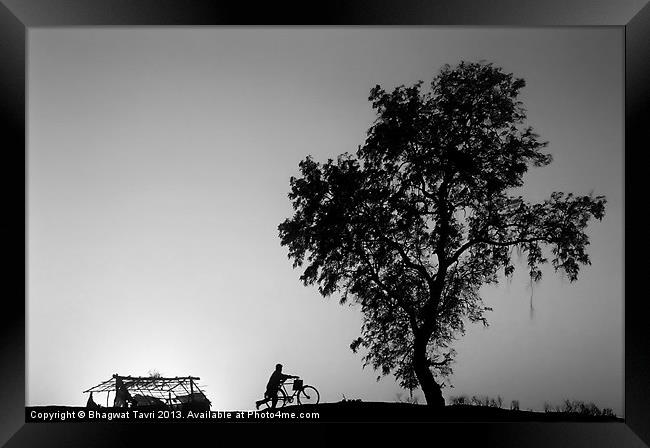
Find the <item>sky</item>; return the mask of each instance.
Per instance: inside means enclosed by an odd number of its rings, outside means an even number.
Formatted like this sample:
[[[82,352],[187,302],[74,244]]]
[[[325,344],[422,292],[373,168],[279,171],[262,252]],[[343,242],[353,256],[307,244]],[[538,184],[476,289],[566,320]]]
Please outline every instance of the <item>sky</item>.
[[[358,398],[367,401],[397,401],[409,397],[390,376],[380,379],[348,346],[359,334],[362,320],[359,308],[339,305],[337,295],[324,300],[314,287],[304,287],[279,241],[277,225],[293,213],[287,196],[290,176],[298,174],[298,162],[310,154],[319,162],[358,149],[375,117],[367,96],[376,83],[387,89],[421,80],[429,82],[445,63],[487,60],[527,81],[520,98],[528,110],[528,121],[548,144],[554,163],[528,172],[521,193],[531,201],[543,201],[553,190],[607,196],[606,217],[589,225],[591,266],[584,267],[576,283],[547,267],[542,282],[531,287],[522,260],[512,280],[481,289],[485,302],[495,310],[488,314],[489,328],[474,323],[455,345],[458,356],[444,396],[473,395],[501,396],[506,405],[517,399],[522,409],[535,409],[567,399],[590,401],[624,415],[623,362],[623,28],[346,27],[164,27],[106,28],[29,28],[28,33],[28,193],[27,368],[26,405],[84,405],[88,397],[81,392],[117,374],[126,375],[198,376],[214,410],[250,409],[261,396],[276,362],[319,389],[322,403]]]

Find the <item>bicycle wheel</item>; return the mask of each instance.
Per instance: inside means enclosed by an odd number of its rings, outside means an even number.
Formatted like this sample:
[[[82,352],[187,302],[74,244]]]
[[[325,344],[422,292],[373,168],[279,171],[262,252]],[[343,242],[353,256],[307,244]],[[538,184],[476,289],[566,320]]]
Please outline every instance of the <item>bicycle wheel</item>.
[[[320,399],[319,393],[315,387],[311,386],[304,386],[300,391],[298,395],[298,403],[302,405],[303,404],[307,405],[310,404],[317,404]]]
[[[283,389],[279,389],[277,395],[278,401],[277,399],[276,410],[285,406],[287,401],[287,396],[284,390]],[[269,400],[263,404],[268,409],[272,409],[272,400]]]

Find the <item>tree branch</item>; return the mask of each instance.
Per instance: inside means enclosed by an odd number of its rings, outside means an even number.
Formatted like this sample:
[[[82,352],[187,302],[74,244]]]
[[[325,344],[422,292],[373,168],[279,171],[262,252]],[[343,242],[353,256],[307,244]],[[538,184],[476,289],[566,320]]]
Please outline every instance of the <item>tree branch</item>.
[[[417,322],[414,309],[411,305],[398,294],[393,291],[383,282],[365,254],[361,253],[360,256],[364,261],[368,268],[371,278],[389,297],[394,299],[397,303],[407,314],[412,327],[414,331],[417,329]]]
[[[406,266],[414,270],[422,275],[427,283],[431,287],[433,284],[435,274],[432,276],[428,271],[424,265],[416,263],[411,260],[406,252],[400,244],[390,239],[391,238],[384,237],[385,241],[392,247],[396,250],[404,262]]]

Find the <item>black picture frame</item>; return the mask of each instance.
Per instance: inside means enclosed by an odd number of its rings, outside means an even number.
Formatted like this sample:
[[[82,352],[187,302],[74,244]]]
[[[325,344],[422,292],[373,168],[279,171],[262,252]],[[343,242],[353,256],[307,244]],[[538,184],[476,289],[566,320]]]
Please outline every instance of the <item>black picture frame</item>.
[[[650,105],[650,7],[645,0],[483,0],[399,0],[344,0],[295,4],[270,2],[260,5],[231,1],[194,0],[0,0],[0,103],[3,144],[4,172],[1,177],[5,216],[1,225],[4,242],[2,279],[12,287],[5,289],[0,345],[0,442],[12,446],[117,446],[130,446],[137,433],[150,433],[154,424],[159,436],[162,424],[25,423],[26,325],[25,301],[26,293],[26,158],[26,89],[26,37],[29,27],[164,25],[357,25],[572,26],[619,26],[625,29],[625,194],[625,329],[625,423],[493,423],[419,424],[408,427],[409,434],[429,434],[436,439],[457,439],[465,443],[487,446],[590,446],[642,447],[650,445],[650,341],[645,332],[645,296],[633,294],[641,278],[640,266],[634,265],[627,235],[643,235],[632,215],[639,207],[631,198],[639,191],[630,185],[640,174],[639,155],[643,152]],[[246,424],[221,424],[241,434],[248,432]],[[170,424],[176,433],[186,434],[187,424]],[[310,432],[317,428],[331,428],[329,424],[311,425]],[[386,423],[378,431],[386,430]]]

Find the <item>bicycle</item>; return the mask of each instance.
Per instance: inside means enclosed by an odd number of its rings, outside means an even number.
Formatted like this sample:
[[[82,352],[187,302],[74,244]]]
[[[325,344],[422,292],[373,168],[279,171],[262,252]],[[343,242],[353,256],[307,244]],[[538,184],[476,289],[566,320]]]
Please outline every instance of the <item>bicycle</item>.
[[[293,403],[294,399],[296,399],[298,404],[301,405],[318,404],[320,399],[320,395],[318,391],[315,387],[308,385],[304,385],[302,379],[298,378],[289,383],[283,382],[278,390],[276,409],[284,407],[288,403]],[[268,399],[264,404],[268,409],[272,408],[272,400]],[[286,387],[288,385],[292,385],[292,393],[290,396]]]

